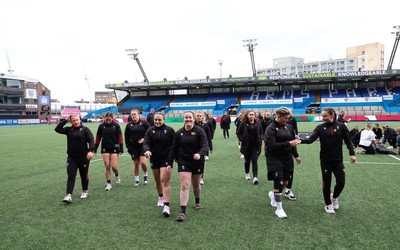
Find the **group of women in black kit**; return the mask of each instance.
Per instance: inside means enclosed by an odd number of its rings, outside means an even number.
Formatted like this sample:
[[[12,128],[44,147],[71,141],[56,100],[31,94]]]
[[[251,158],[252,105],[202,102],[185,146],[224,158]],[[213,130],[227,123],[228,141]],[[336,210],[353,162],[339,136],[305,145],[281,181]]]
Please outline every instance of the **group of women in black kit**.
[[[154,114],[154,125],[150,126],[145,120],[140,119],[140,112],[135,109],[131,111],[132,120],[126,125],[124,136],[126,145],[134,163],[135,186],[139,186],[139,163],[144,171],[144,181],[147,185],[147,158],[149,158],[158,194],[157,206],[163,206],[163,216],[170,217],[170,205],[171,189],[170,184],[173,162],[177,161],[180,184],[180,199],[181,211],[177,218],[179,222],[186,220],[186,209],[189,198],[189,189],[192,184],[195,198],[195,210],[199,212],[202,208],[200,203],[201,185],[201,178],[204,171],[205,158],[209,153],[212,135],[207,123],[203,122],[203,113],[197,113],[198,126],[195,125],[195,114],[190,111],[184,112],[184,127],[175,133],[174,129],[165,124],[165,116],[162,112]],[[67,135],[67,146],[68,150],[67,169],[68,178],[66,195],[62,202],[71,203],[77,170],[79,169],[82,183],[81,199],[86,199],[88,195],[88,170],[90,161],[96,152],[102,140],[101,152],[105,168],[106,181],[107,181],[105,190],[111,190],[111,168],[115,175],[117,185],[121,181],[118,171],[118,155],[123,153],[123,146],[122,133],[119,124],[113,121],[112,113],[106,113],[104,122],[99,125],[95,141],[89,128],[82,126],[79,116],[75,115],[69,116],[55,127],[56,132]],[[68,121],[71,121],[72,127],[64,127]]]
[[[259,155],[261,140],[265,140],[265,153],[267,165],[267,172],[268,180],[273,181],[273,190],[268,195],[271,201],[271,206],[276,207],[275,214],[280,218],[287,218],[287,215],[283,209],[282,202],[282,192],[290,200],[295,200],[296,198],[291,190],[291,186],[293,181],[294,165],[294,158],[298,164],[301,164],[301,159],[297,151],[296,146],[301,143],[310,144],[320,137],[321,149],[320,155],[321,161],[321,168],[323,184],[323,193],[325,204],[325,211],[330,214],[335,213],[335,210],[339,208],[339,203],[338,198],[343,190],[345,183],[345,176],[342,151],[343,140],[348,148],[350,156],[350,163],[354,163],[356,160],[348,129],[344,124],[336,121],[336,112],[332,109],[324,109],[322,113],[323,124],[316,127],[310,137],[306,139],[300,140],[298,136],[297,122],[291,114],[290,110],[285,107],[281,107],[276,110],[272,120],[269,112],[265,113],[263,119],[257,122],[254,111],[247,111],[243,114],[241,119],[234,122],[237,124],[237,135],[240,142],[240,151],[244,156],[245,178],[250,181],[249,170],[250,162],[253,166],[253,183],[258,185],[258,167],[257,160]],[[332,172],[336,178],[336,183],[333,193],[331,192]]]
[[[345,177],[341,142],[345,142],[349,150],[351,164],[355,162],[354,150],[350,141],[349,132],[345,125],[336,121],[336,112],[332,109],[325,109],[322,113],[323,124],[317,126],[309,138],[300,140],[296,135],[297,124],[294,126],[289,124],[292,118],[289,109],[282,107],[277,109],[272,119],[269,113],[264,114],[264,118],[258,122],[253,111],[246,111],[242,116],[237,129],[237,135],[240,142],[240,151],[244,156],[245,178],[249,179],[250,164],[252,164],[253,178],[253,184],[258,184],[258,158],[261,151],[262,140],[265,140],[265,151],[267,166],[268,180],[273,181],[273,191],[269,192],[272,206],[276,207],[275,214],[280,218],[287,217],[282,205],[282,193],[292,179],[294,168],[294,158],[299,165],[301,160],[295,147],[301,143],[310,144],[320,137],[321,149],[320,155],[323,184],[323,191],[326,213],[334,213],[339,207],[338,198],[344,187]],[[201,126],[204,122],[203,114],[186,111],[183,116],[184,126],[176,132],[170,127],[165,124],[165,116],[162,112],[154,114],[154,125],[150,127],[147,122],[140,119],[139,110],[131,110],[132,121],[127,124],[125,131],[126,146],[134,162],[135,185],[139,184],[138,172],[140,163],[147,163],[146,158],[150,158],[151,166],[158,194],[157,206],[163,207],[163,213],[165,217],[170,217],[170,203],[171,193],[170,180],[174,161],[177,161],[180,184],[180,202],[181,210],[177,218],[180,222],[185,220],[190,188],[192,184],[195,201],[195,211],[203,209],[200,202],[201,188],[201,177],[204,172],[206,156],[212,148],[210,137]],[[97,149],[102,139],[101,151],[106,173],[106,191],[111,189],[111,168],[116,176],[116,183],[120,182],[118,171],[118,155],[123,153],[122,133],[118,124],[113,121],[111,113],[107,113],[103,124],[99,125],[95,142],[89,129],[81,124],[78,116],[71,116],[56,126],[56,132],[67,135],[68,154],[67,167],[68,178],[67,185],[67,194],[62,202],[71,203],[76,173],[79,168],[82,184],[81,198],[87,198],[89,178],[87,174],[90,160]],[[336,183],[333,194],[330,190],[332,179],[332,172],[336,178]],[[145,173],[145,183],[147,180],[147,165],[142,164],[142,168]],[[71,127],[64,127],[69,120],[73,123]]]

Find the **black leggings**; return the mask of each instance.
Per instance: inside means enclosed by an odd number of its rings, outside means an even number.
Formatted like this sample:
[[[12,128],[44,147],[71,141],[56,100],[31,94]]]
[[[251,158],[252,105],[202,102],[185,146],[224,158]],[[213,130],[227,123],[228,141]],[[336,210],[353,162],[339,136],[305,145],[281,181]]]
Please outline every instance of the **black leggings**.
[[[229,139],[229,129],[223,129],[223,134],[224,138],[228,137]]]
[[[259,155],[257,152],[257,148],[255,147],[248,147],[248,148],[245,155],[244,156],[245,162],[244,160],[245,173],[248,174],[250,170],[250,162],[252,163],[252,167],[253,177],[257,177],[258,175],[258,159]]]
[[[81,178],[82,190],[88,190],[89,180],[88,172],[89,168],[89,165],[90,161],[85,158],[76,158],[68,157],[67,162],[67,173],[68,177],[67,182],[67,188],[66,193],[68,194],[72,194],[75,185],[75,181],[78,168],[79,170],[80,176]]]
[[[343,190],[345,185],[345,172],[344,170],[345,168],[342,161],[337,161],[327,162],[321,161],[322,180],[323,180],[322,184],[322,188],[324,199],[326,205],[330,205],[331,204],[331,200],[330,195],[331,191],[332,173],[333,173],[336,179],[336,184],[334,188],[333,197],[335,198],[339,197],[339,196]]]

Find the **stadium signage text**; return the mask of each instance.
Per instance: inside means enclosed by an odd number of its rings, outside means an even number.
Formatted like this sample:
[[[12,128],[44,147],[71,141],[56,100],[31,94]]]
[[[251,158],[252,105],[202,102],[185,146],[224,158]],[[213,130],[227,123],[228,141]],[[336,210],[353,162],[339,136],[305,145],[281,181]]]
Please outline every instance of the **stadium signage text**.
[[[359,98],[321,98],[321,102],[324,103],[361,103],[366,102],[370,103],[375,102],[382,102],[382,97],[363,97]]]
[[[187,103],[170,103],[170,107],[184,107],[197,106],[195,107],[202,106],[215,106],[216,104],[216,102],[191,102]]]
[[[382,71],[366,71],[348,72],[344,72],[338,73],[338,77],[353,76],[363,76],[378,75],[382,75],[390,73],[384,70],[380,70]]]
[[[241,105],[246,105],[263,104],[291,104],[293,103],[292,99],[288,99],[286,100],[253,100],[241,101]]]

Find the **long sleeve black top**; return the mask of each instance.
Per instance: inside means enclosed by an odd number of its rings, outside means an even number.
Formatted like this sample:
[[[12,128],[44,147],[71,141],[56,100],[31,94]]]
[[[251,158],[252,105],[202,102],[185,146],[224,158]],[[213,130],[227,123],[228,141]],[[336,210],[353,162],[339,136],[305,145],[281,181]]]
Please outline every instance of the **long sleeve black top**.
[[[354,149],[352,144],[347,126],[343,123],[336,121],[332,123],[324,123],[317,126],[314,130],[310,137],[306,139],[302,139],[302,143],[309,144],[313,143],[318,137],[320,140],[320,159],[323,161],[342,161],[343,157],[342,146],[344,141],[348,149],[350,155],[353,156],[355,155]]]
[[[240,153],[245,154],[247,151],[248,147],[252,147],[252,146],[256,147],[258,154],[262,153],[261,152],[262,136],[261,125],[255,121],[252,124],[248,122],[244,123],[241,123],[237,132],[237,134],[238,138],[241,143]],[[249,131],[250,129],[252,132],[250,135]],[[249,136],[251,135],[255,135],[253,136]]]
[[[67,152],[68,156],[75,158],[81,158],[86,157],[88,152],[94,152],[94,139],[92,134],[89,128],[82,126],[76,128],[72,126],[64,127],[68,121],[64,120],[57,125],[55,129],[56,133],[67,135]]]
[[[190,166],[195,165],[204,164],[204,156],[206,156],[209,149],[206,135],[203,129],[195,125],[191,130],[187,131],[183,128],[179,129],[175,134],[172,146],[170,151],[168,163],[172,166],[173,161],[177,160],[178,164]],[[200,160],[194,160],[193,157],[197,153],[201,155]]]
[[[143,147],[143,144],[138,142],[140,139],[144,138],[144,136],[147,130],[150,126],[150,124],[146,121],[141,119],[136,122],[129,122],[126,126],[124,134],[125,138],[125,143],[127,148],[140,149]]]
[[[102,148],[107,149],[111,149],[118,148],[119,146],[121,154],[123,151],[123,143],[122,132],[120,127],[118,123],[113,122],[110,124],[105,123],[100,124],[97,131],[96,135],[95,146],[95,152],[97,152],[98,147],[100,143],[101,140],[102,144]]]
[[[144,152],[149,151],[152,153],[150,160],[153,163],[163,162],[167,162],[175,133],[174,129],[164,124],[160,127],[152,126],[148,129],[144,137],[144,142],[143,146]]]
[[[210,128],[210,124],[208,123],[195,123],[196,126],[198,126],[203,129],[207,137],[207,139],[210,152],[211,151],[213,150],[212,137],[212,129]]]
[[[264,138],[266,143],[265,152],[266,157],[273,157],[277,158],[286,159],[293,157],[297,158],[299,155],[296,147],[291,147],[289,141],[295,140],[295,132],[293,127],[289,124],[282,125],[274,120],[267,128],[265,132]]]

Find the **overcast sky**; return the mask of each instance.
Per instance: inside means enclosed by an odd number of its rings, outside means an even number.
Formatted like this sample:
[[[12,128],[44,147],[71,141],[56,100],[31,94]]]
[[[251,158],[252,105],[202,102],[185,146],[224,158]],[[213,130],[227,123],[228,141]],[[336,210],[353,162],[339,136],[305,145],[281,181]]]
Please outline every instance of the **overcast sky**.
[[[258,39],[254,52],[256,68],[272,67],[272,58],[291,56],[304,57],[306,62],[334,58],[345,58],[347,47],[377,42],[385,45],[385,69],[387,66],[395,39],[393,25],[400,25],[399,11],[400,1],[377,1],[367,0],[361,1],[341,0],[331,1],[311,0],[307,1],[291,0],[282,1],[250,0],[204,0],[200,1],[160,0],[147,1],[131,0],[72,0],[66,1],[44,0],[0,0],[0,73],[6,73],[9,68],[6,54],[8,54],[14,74],[36,78],[52,91],[52,97],[64,102],[90,98],[88,85],[85,79],[85,71],[92,92],[105,90],[105,84],[122,82],[126,80],[133,82],[143,81],[143,77],[136,62],[126,55],[125,49],[137,49],[141,63],[150,81],[183,79],[186,75],[189,79],[202,79],[208,75],[212,78],[218,78],[220,74],[219,60],[223,60],[222,71],[223,76],[251,76],[252,72],[249,53],[243,45],[242,39]],[[400,50],[393,64],[393,69],[400,69]]]

